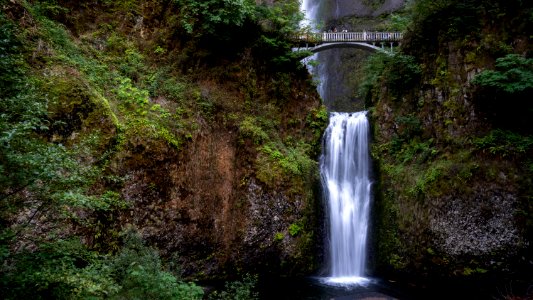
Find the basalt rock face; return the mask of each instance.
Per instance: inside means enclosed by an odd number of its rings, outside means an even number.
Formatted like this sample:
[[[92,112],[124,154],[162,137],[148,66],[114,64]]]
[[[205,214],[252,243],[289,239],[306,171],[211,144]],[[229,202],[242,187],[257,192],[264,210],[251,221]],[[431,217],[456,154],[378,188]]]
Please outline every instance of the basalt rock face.
[[[222,51],[206,39],[199,42],[178,29],[181,23],[174,14],[178,10],[171,1],[83,3],[58,1],[68,9],[51,15],[65,33],[62,37],[81,61],[101,72],[103,80],[86,69],[77,72],[84,78],[83,87],[99,95],[107,105],[102,113],[81,96],[78,102],[68,98],[78,90],[64,92],[63,103],[56,103],[55,119],[80,118],[62,135],[78,136],[80,131],[103,135],[102,142],[92,154],[91,160],[100,161],[102,172],[112,180],[102,179],[95,184],[98,188],[116,191],[127,205],[102,217],[97,226],[84,231],[86,243],[91,247],[108,251],[117,240],[118,232],[133,226],[149,244],[155,247],[169,264],[178,265],[184,278],[207,279],[234,277],[242,273],[267,273],[291,275],[308,274],[317,268],[320,240],[318,213],[320,209],[319,194],[314,192],[319,182],[317,158],[320,152],[320,138],[328,118],[307,70],[297,60],[272,66],[262,49],[253,49],[252,42],[237,38],[244,46],[235,46],[237,52]],[[131,9],[131,14],[121,15],[124,8]]]
[[[386,69],[379,91],[374,89],[374,97],[371,101],[374,138],[373,153],[379,185],[375,205],[375,258],[376,270],[385,274],[409,274],[416,278],[486,278],[495,274],[525,279],[532,266],[531,245],[531,193],[531,169],[527,166],[532,149],[528,146],[518,152],[513,150],[517,142],[505,142],[512,136],[527,142],[530,127],[512,130],[491,118],[496,111],[488,111],[484,105],[488,99],[479,93],[479,87],[472,79],[484,69],[492,69],[495,59],[511,53],[529,54],[532,47],[521,44],[523,32],[497,29],[480,20],[479,25],[486,32],[461,41],[442,32],[438,38],[422,37],[414,33],[408,34],[401,53],[391,60],[402,67]],[[496,51],[487,46],[489,36],[515,46],[506,53]],[[391,77],[403,72],[397,85]],[[420,39],[428,38],[427,46],[420,47]],[[416,84],[409,83],[414,77]]]
[[[118,154],[113,163],[113,171],[125,179],[121,193],[133,207],[120,216],[120,224],[131,224],[138,228],[145,239],[158,248],[164,257],[176,257],[184,276],[201,279],[222,278],[242,272],[282,273],[296,275],[310,272],[317,267],[317,256],[320,237],[315,229],[317,225],[318,195],[313,192],[313,186],[318,184],[316,150],[299,154],[311,164],[295,173],[287,173],[277,160],[283,159],[284,149],[277,152],[280,157],[266,157],[261,142],[246,136],[241,120],[228,121],[224,116],[227,112],[220,108],[208,118],[200,116],[195,120],[198,126],[181,150],[177,150],[162,142],[146,140],[131,142],[126,151]],[[282,106],[273,108],[279,113],[264,117],[264,112],[257,112],[263,122],[275,122],[286,137],[301,143],[318,144],[319,136],[315,135],[308,122],[314,119],[313,114],[319,106],[319,100],[311,85],[298,83],[298,78],[292,78],[294,85]],[[265,182],[258,172],[271,172],[274,181]],[[233,92],[222,85],[216,86],[229,94]],[[264,75],[263,80],[269,80],[268,75]],[[289,230],[296,226],[298,231]],[[295,163],[296,169],[302,167]]]
[[[255,178],[253,161],[258,153],[239,142],[239,134],[231,129],[215,126],[215,128],[203,128],[184,149],[179,153],[162,144],[151,145],[145,141],[133,149],[139,149],[139,153],[124,154],[116,168],[117,173],[127,178],[122,193],[127,201],[133,204],[133,209],[120,217],[120,223],[136,225],[145,239],[158,248],[164,257],[177,257],[183,276],[202,279],[221,278],[244,271],[251,272],[298,274],[310,272],[317,267],[316,253],[319,236],[315,231],[317,204],[314,193],[293,193],[288,186],[269,187]],[[293,235],[288,232],[292,224],[301,224],[301,231]],[[317,184],[312,174],[308,174],[312,184]]]

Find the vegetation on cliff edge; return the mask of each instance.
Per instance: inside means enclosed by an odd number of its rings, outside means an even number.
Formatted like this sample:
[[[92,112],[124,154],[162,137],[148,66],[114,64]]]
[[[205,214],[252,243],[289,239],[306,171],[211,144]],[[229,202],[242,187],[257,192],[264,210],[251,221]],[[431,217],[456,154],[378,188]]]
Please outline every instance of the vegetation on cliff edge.
[[[371,58],[361,90],[373,115],[375,143],[372,152],[377,168],[380,183],[377,203],[377,266],[381,271],[453,278],[488,278],[498,273],[525,279],[530,268],[533,212],[531,182],[533,144],[531,143],[533,108],[530,97],[532,89],[531,39],[533,35],[533,8],[528,1],[443,1],[419,0],[410,2],[402,16],[407,32],[398,53],[391,56],[378,55]]]
[[[131,183],[135,174],[152,171],[141,168],[179,157],[190,145],[206,136],[204,132],[218,128],[226,132],[238,131],[235,142],[249,157],[241,161],[243,182],[256,177],[263,186],[284,190],[290,197],[311,201],[311,187],[317,177],[315,158],[319,150],[319,133],[325,124],[324,113],[313,97],[309,104],[294,100],[309,97],[293,87],[307,74],[285,38],[298,27],[300,17],[297,1],[276,1],[273,5],[257,4],[253,1],[90,1],[0,1],[0,197],[0,256],[2,264],[0,286],[3,296],[11,299],[29,296],[36,298],[103,298],[200,299],[204,291],[193,284],[181,281],[182,270],[177,266],[191,257],[160,256],[161,245],[147,242],[146,219],[139,220],[139,212],[152,209],[160,202],[140,203],[129,191],[145,183]],[[308,263],[313,231],[310,216],[299,215],[287,225],[302,224],[298,236],[287,234],[286,240],[299,240],[298,259]],[[141,193],[167,201],[158,181],[167,179],[146,177],[152,180]],[[214,248],[211,256],[222,260],[229,251]],[[249,292],[246,288],[232,288],[220,295]],[[291,116],[294,111],[302,113],[304,117]],[[280,246],[271,236],[273,247]],[[149,222],[158,216],[155,212]]]

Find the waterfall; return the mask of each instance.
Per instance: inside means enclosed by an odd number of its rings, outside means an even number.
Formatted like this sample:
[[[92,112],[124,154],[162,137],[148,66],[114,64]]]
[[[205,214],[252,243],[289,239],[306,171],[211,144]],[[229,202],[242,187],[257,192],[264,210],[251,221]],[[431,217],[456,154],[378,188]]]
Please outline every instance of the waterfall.
[[[320,4],[320,0],[303,0],[301,4],[301,9],[304,13],[305,17],[305,20],[301,23],[302,27],[309,26],[313,27],[317,24],[312,24],[312,22],[317,20],[317,15]]]
[[[370,169],[370,159],[368,149],[368,121],[366,117],[366,112],[346,113],[333,112],[330,116],[330,121],[324,136],[324,147],[321,159],[321,174],[328,204],[328,212],[330,228],[329,242],[331,271],[327,282],[344,284],[361,283],[367,281],[364,277],[366,254],[366,243],[369,212],[371,181],[369,177]]]
[[[365,283],[369,280],[364,278],[365,272],[366,246],[371,184],[369,177],[370,161],[368,149],[368,122],[365,112],[347,113],[331,112],[330,117],[330,122],[324,136],[324,146],[320,164],[322,180],[328,205],[329,241],[329,253],[331,270],[326,282],[332,284],[360,284]],[[301,25],[306,26],[311,26],[313,22],[318,23],[326,21],[325,11],[330,4],[323,0],[303,0],[301,9],[305,14],[306,19]],[[320,95],[325,101],[328,108],[327,101],[324,97],[329,75],[326,67],[330,60],[326,59],[315,69],[310,67],[310,71],[319,82],[317,89]],[[338,17],[340,13],[340,7],[338,1],[334,1],[334,16],[328,17]],[[311,59],[319,59],[319,54],[315,54]]]

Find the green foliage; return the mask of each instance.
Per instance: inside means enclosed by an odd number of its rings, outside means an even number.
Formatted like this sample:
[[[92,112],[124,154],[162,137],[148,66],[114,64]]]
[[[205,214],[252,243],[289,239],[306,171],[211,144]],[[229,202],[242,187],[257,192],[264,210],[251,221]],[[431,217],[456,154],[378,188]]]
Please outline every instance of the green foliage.
[[[124,51],[124,53],[121,58],[121,62],[119,66],[121,73],[128,77],[135,78],[140,73],[144,67],[143,59],[144,61],[144,56],[138,52],[135,48],[129,48]]]
[[[385,82],[390,89],[393,95],[397,96],[415,86],[420,81],[421,75],[421,69],[415,58],[412,56],[400,54],[396,54],[391,56],[388,56],[385,71]]]
[[[440,191],[434,191],[433,187],[439,180],[443,178],[444,174],[450,169],[451,163],[445,160],[443,161],[438,161],[428,166],[430,167],[426,169],[425,172],[418,173],[415,177],[415,182],[413,186],[409,187],[408,192],[410,194],[413,196],[417,196],[421,195],[424,196],[431,195],[432,192],[442,192]]]
[[[289,227],[289,234],[294,237],[295,236],[296,236],[302,231],[302,227],[300,225],[296,223],[291,223]]]
[[[474,275],[483,274],[488,272],[488,270],[478,267],[474,269],[467,267],[466,266],[463,270],[463,275],[468,276]]]
[[[131,230],[125,233],[124,241],[124,245],[121,250],[109,263],[112,275],[121,288],[116,294],[112,295],[112,299],[201,299],[203,295],[202,289],[193,284],[180,282],[171,274],[162,270],[161,261],[157,252],[153,249],[145,246],[139,235]]]
[[[321,135],[324,130],[327,126],[329,118],[328,112],[325,106],[321,105],[319,108],[313,109],[307,117],[306,120],[310,127],[315,130],[315,133],[317,133]]]
[[[411,20],[408,15],[402,14],[391,14],[390,19],[390,23],[387,28],[391,31],[397,31],[404,32],[407,30]]]
[[[489,87],[510,94],[514,94],[529,91],[529,92],[533,91],[533,58],[524,58],[523,56],[516,54],[508,54],[510,55],[496,59],[495,70],[486,70],[477,75],[472,82],[483,87]]]
[[[12,96],[20,89],[23,82],[22,77],[25,67],[21,51],[22,43],[16,38],[13,25],[2,13],[0,16],[0,67],[2,71],[0,75],[0,94],[2,98],[7,98],[8,96]],[[2,107],[2,113],[5,107]]]
[[[0,283],[3,296],[7,299],[88,299],[103,298],[117,292],[120,288],[112,279],[110,269],[98,255],[89,251],[76,239],[44,243],[34,251],[27,250],[8,258],[5,262],[9,262],[9,268],[5,268]]]
[[[264,31],[274,33],[281,36],[290,36],[300,30],[300,22],[303,20],[304,16],[300,9],[298,1],[288,0],[279,0],[281,1],[276,1],[272,4],[263,4],[257,8],[257,13],[258,19]]]
[[[149,103],[149,92],[146,90],[142,90],[132,85],[131,79],[127,78],[121,78],[116,92],[118,98],[124,102],[127,106],[139,108],[139,112],[144,112],[143,108]]]
[[[485,136],[476,138],[473,139],[473,143],[479,150],[486,151],[495,155],[501,155],[502,157],[513,156],[522,156],[529,152],[533,149],[533,136],[524,136],[512,131],[499,129],[495,129]]]
[[[479,15],[483,8],[482,1],[468,1],[446,0],[441,1],[429,0],[419,0],[411,2],[410,9],[413,22],[412,21],[411,33],[415,43],[420,43],[421,48],[428,49],[436,46],[437,38],[448,39],[459,38],[475,32],[479,25],[480,20]]]
[[[258,173],[257,175],[260,180],[270,185],[273,184],[282,178],[294,176],[300,177],[310,173],[316,163],[316,162],[309,157],[308,153],[311,148],[308,144],[300,143],[291,148],[284,145],[272,143],[268,143],[260,148],[263,155],[260,156],[258,160]]]
[[[27,250],[9,258],[10,268],[4,270],[0,286],[4,292],[3,296],[7,299],[20,299],[24,298],[43,299],[99,299],[103,298],[118,299],[201,299],[203,294],[202,289],[191,283],[184,283],[179,281],[172,275],[162,270],[161,261],[156,251],[145,246],[140,238],[136,233],[130,231],[125,234],[124,245],[119,253],[113,257],[105,257],[89,250],[80,243],[79,239],[61,240],[41,244],[39,248],[33,251]]]
[[[395,120],[399,126],[398,133],[399,137],[403,139],[409,139],[421,134],[422,130],[422,126],[421,122],[415,115],[411,114],[412,115],[407,115],[397,116]]]
[[[169,273],[162,271],[161,260],[155,250],[145,246],[138,237],[126,237],[122,246],[118,236],[121,210],[129,207],[117,190],[123,188],[125,179],[115,173],[124,167],[111,164],[124,162],[123,158],[134,151],[153,150],[163,141],[177,148],[183,144],[183,135],[192,136],[186,129],[198,128],[197,123],[186,127],[187,118],[198,118],[197,109],[209,117],[217,117],[218,102],[212,97],[203,97],[199,88],[179,75],[175,64],[162,68],[150,65],[153,61],[150,54],[157,54],[156,62],[162,62],[172,50],[161,35],[162,46],[153,47],[147,39],[137,45],[125,32],[131,30],[127,19],[143,15],[140,9],[145,2],[133,0],[117,1],[98,1],[97,5],[109,6],[127,15],[125,25],[115,30],[115,23],[91,25],[88,33],[74,19],[65,10],[54,1],[10,1],[26,14],[21,24],[13,24],[0,12],[0,182],[0,223],[4,225],[0,232],[0,277],[1,294],[8,298],[109,299],[200,299],[202,293],[198,287],[181,282]],[[188,18],[179,19],[191,28],[193,36],[205,34],[235,35],[231,28],[244,28],[259,15],[265,23],[272,22],[265,29],[272,41],[287,56],[279,61],[300,59],[276,30],[287,32],[296,28],[298,13],[297,1],[276,1],[271,11],[265,5],[259,13],[254,0],[202,1],[176,0],[176,4]],[[265,143],[271,148],[258,148],[259,154],[272,168],[263,168],[264,174],[273,169],[270,180],[282,180],[288,186],[311,173],[316,166],[310,155],[310,146],[302,140],[280,136],[278,116],[245,117],[239,126],[242,136],[253,139],[259,147]],[[251,291],[256,280],[247,279],[227,286],[227,292],[220,294],[223,299],[252,299],[257,296]],[[289,75],[284,74],[275,85],[288,97],[290,92]],[[57,137],[57,128],[72,127],[73,118],[82,123],[63,137]],[[310,119],[317,131],[326,115],[324,109]],[[106,133],[101,126],[111,115],[113,122]],[[74,28],[68,28],[49,18],[75,23]],[[98,22],[110,17],[104,12]],[[131,145],[149,145],[132,150]],[[243,116],[237,109],[237,118]]]
[[[381,81],[384,75],[386,65],[387,61],[387,55],[381,53],[377,53],[370,56],[363,68],[363,72],[364,76],[361,81],[359,88],[358,93],[361,98],[365,99],[365,102],[369,103],[379,94]]]
[[[314,140],[316,142],[312,143],[312,150],[310,154],[317,158],[321,152],[321,138],[326,127],[327,127],[329,120],[329,115],[326,107],[323,105],[318,108],[311,110],[311,111],[306,118],[306,122],[309,127],[313,130]]]
[[[110,240],[116,232],[113,224],[109,224],[119,211],[128,207],[120,194],[105,188],[104,175],[108,158],[114,149],[107,149],[101,128],[75,128],[77,133],[62,146],[55,135],[57,128],[72,127],[74,122],[86,120],[92,111],[98,113],[98,127],[112,115],[110,106],[103,94],[123,105],[117,112],[123,112],[121,119],[127,121],[116,141],[117,150],[123,145],[124,137],[140,127],[150,129],[141,131],[176,146],[180,143],[164,121],[171,118],[170,112],[160,105],[149,106],[149,94],[128,77],[122,77],[115,69],[128,76],[139,77],[146,73],[144,58],[136,49],[127,43],[119,43],[107,53],[93,52],[73,42],[66,29],[45,17],[55,15],[55,2],[29,4],[24,1],[24,9],[32,23],[32,29],[23,31],[0,13],[0,142],[0,260],[0,286],[2,297],[9,299],[142,299],[201,299],[203,291],[194,285],[181,282],[169,273],[163,271],[157,251],[143,246],[139,239],[128,239],[123,248],[119,250],[116,240]],[[90,249],[81,240],[91,242],[94,249],[119,253],[114,257],[107,257]],[[116,49],[117,55],[125,54],[122,60],[102,55],[114,55]],[[29,58],[38,64],[30,66],[25,62]],[[118,119],[114,118],[111,125],[118,125]],[[23,39],[24,34],[31,37]]]
[[[255,15],[255,1],[251,0],[206,0],[202,1],[196,0],[174,0],[174,3],[177,5],[181,19],[181,24],[187,33],[199,35],[211,35],[220,34],[223,29],[229,29],[242,26],[248,21],[253,19]]]
[[[242,280],[238,281],[229,282],[225,284],[225,289],[222,291],[216,291],[209,295],[208,299],[213,300],[255,300],[260,298],[257,292],[254,292],[254,289],[257,284],[257,276],[245,275]]]
[[[396,154],[396,158],[400,161],[405,163],[409,162],[413,162],[422,163],[426,161],[430,158],[436,155],[439,152],[432,146],[434,140],[430,139],[424,142],[420,142],[418,139],[413,139],[408,143],[400,148],[400,149]]]
[[[185,100],[185,93],[187,89],[187,84],[179,81],[176,78],[172,77],[163,81],[160,91],[165,95],[171,98],[176,101],[180,101],[180,102]]]
[[[384,1],[384,0],[362,0],[362,3],[367,6],[370,7],[375,10],[376,9],[383,5]]]
[[[531,94],[533,90],[533,59],[529,58],[525,58],[516,54],[509,54],[496,60],[495,70],[486,70],[477,75],[472,82],[476,85],[474,96],[476,105],[479,109],[496,127],[528,134],[533,132],[530,124],[533,117],[533,102],[531,99]],[[506,99],[505,105],[503,105],[501,99]]]
[[[246,116],[243,121],[239,125],[239,132],[243,138],[251,138],[254,144],[258,145],[268,140],[269,138],[268,134],[263,129],[258,123],[259,123],[257,119],[251,116]]]
[[[268,4],[264,3],[257,7],[257,21],[260,25],[262,30],[258,40],[255,45],[256,52],[256,56],[268,60],[270,64],[278,68],[294,64],[300,65],[299,61],[310,54],[307,51],[299,52],[292,51],[292,43],[289,39],[297,34],[300,30],[300,23],[304,17],[303,13],[300,10],[298,1],[288,0],[283,0]]]
[[[49,123],[47,112],[46,97],[33,77],[27,76],[24,63],[19,55],[12,52],[14,47],[20,47],[8,21],[2,20],[0,34],[4,35],[0,40],[12,42],[12,45],[2,44],[7,54],[6,58],[2,63],[6,69],[2,78],[2,101],[0,101],[0,168],[0,206],[2,210],[2,220],[25,205],[34,206],[36,215],[46,206],[51,206],[55,212],[59,203],[77,205],[79,198],[68,196],[66,192],[70,190],[76,191],[85,189],[92,182],[91,178],[96,174],[94,169],[80,164],[74,159],[76,153],[70,153],[63,145],[48,143],[39,135],[48,131]],[[26,203],[27,197],[22,192],[33,196],[36,201],[31,204]]]
[[[64,15],[68,13],[68,10],[57,3],[57,0],[50,0],[46,1],[37,1],[34,6],[34,9],[37,14],[40,15],[46,16],[51,18],[58,17]]]
[[[277,232],[274,236],[274,241],[282,241],[285,237],[285,235],[281,232]]]

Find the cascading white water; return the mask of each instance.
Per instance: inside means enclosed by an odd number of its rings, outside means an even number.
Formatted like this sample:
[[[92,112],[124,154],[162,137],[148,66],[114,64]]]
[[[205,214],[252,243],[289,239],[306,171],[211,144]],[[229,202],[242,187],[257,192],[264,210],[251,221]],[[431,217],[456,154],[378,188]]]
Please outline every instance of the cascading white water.
[[[368,121],[366,117],[366,112],[348,113],[339,113],[333,112],[330,116],[330,123],[324,135],[324,147],[321,159],[321,174],[329,208],[328,213],[330,228],[330,246],[331,270],[326,282],[333,284],[362,284],[369,280],[364,278],[366,254],[366,241],[367,233],[371,183],[369,178],[370,160],[368,149]],[[303,27],[326,21],[319,19],[318,15],[324,4],[324,0],[303,0],[301,9],[305,14],[306,20],[302,23]],[[311,66],[309,71],[319,80],[318,91],[322,98],[324,98],[324,87],[328,77],[323,66],[319,66],[315,71]],[[339,4],[335,1],[336,14],[339,15]],[[317,59],[316,53],[311,59]]]
[[[320,5],[320,0],[303,0],[301,3],[301,11],[303,11],[305,18],[302,23],[301,25],[302,27],[309,26],[312,28],[317,24],[312,24],[312,23],[317,21],[317,15],[318,9]]]
[[[371,184],[369,176],[370,170],[370,159],[368,149],[368,134],[369,127],[366,112],[346,113],[333,112],[330,116],[330,122],[324,136],[324,147],[321,159],[321,174],[328,204],[328,212],[330,228],[330,245],[331,273],[327,282],[338,284],[354,284],[363,283],[367,281],[364,277],[366,254],[366,246]]]

